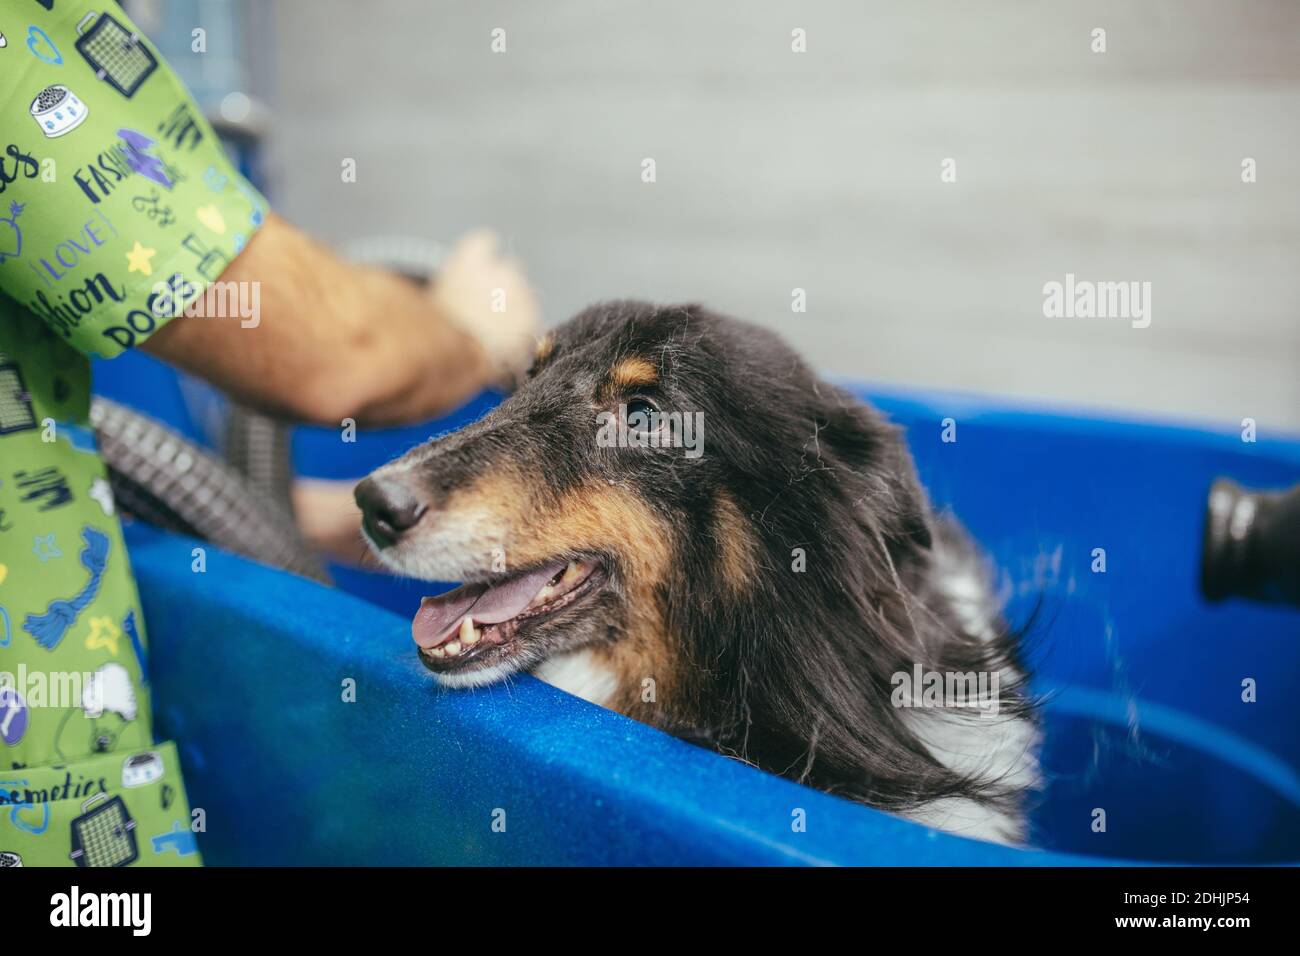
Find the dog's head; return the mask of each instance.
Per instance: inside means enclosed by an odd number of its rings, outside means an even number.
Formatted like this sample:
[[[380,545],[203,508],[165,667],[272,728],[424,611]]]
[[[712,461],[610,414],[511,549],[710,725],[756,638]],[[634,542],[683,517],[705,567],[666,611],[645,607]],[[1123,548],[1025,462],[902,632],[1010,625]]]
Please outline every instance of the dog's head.
[[[775,334],[700,309],[617,302],[590,308],[545,338],[520,388],[481,421],[423,446],[375,472],[356,488],[367,536],[382,562],[401,573],[431,580],[466,582],[448,595],[425,599],[412,625],[422,660],[446,685],[474,687],[525,669],[553,678],[576,658],[599,664],[599,694],[576,691],[622,712],[798,780],[897,810],[952,795],[1012,801],[1000,780],[980,781],[939,762],[890,699],[891,676],[911,669],[1007,672],[1016,664],[1016,643],[993,613],[966,624],[945,582],[956,560],[968,572],[979,558],[953,522],[933,520],[899,432],[866,404],[816,376]]]
[[[870,599],[867,586],[853,597],[842,593],[864,574],[864,556],[880,545],[881,560],[873,573],[901,579],[930,540],[925,505],[897,433],[859,402],[821,381],[773,333],[699,309],[618,302],[591,307],[547,336],[519,389],[481,421],[418,448],[375,472],[356,488],[366,534],[383,564],[412,577],[465,583],[447,596],[425,600],[412,625],[422,660],[443,682],[455,686],[481,685],[577,648],[593,648],[614,671],[623,697],[611,705],[634,712],[647,681],[677,691],[675,721],[705,719],[695,704],[711,695],[705,684],[726,669],[764,655],[760,643],[786,641],[804,628],[833,627],[827,615]],[[799,575],[800,554],[843,573]]]

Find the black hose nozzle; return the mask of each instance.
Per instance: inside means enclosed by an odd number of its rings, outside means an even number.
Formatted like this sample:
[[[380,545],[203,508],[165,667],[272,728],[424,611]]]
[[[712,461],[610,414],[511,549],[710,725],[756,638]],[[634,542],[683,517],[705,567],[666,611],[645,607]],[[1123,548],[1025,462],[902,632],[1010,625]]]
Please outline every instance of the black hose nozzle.
[[[1207,503],[1201,567],[1201,591],[1211,602],[1236,597],[1300,606],[1300,483],[1286,491],[1271,492],[1247,489],[1226,478],[1219,478],[1212,484]]]

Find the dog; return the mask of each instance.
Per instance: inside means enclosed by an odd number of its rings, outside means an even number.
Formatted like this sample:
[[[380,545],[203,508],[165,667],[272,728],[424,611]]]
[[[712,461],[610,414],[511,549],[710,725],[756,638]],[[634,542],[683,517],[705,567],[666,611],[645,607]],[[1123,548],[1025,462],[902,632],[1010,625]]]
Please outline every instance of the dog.
[[[1026,802],[1038,784],[1038,721],[1017,634],[1004,623],[984,559],[955,519],[931,510],[899,430],[868,405],[815,375],[777,334],[691,305],[668,307],[620,300],[590,307],[545,337],[518,389],[480,421],[421,446],[370,474],[355,490],[367,541],[383,566],[405,575],[463,586],[422,602],[411,627],[420,659],[446,687],[474,688],[526,671],[585,699],[787,778],[946,830],[1012,845],[1026,840]],[[996,697],[942,694],[944,675],[991,684]]]

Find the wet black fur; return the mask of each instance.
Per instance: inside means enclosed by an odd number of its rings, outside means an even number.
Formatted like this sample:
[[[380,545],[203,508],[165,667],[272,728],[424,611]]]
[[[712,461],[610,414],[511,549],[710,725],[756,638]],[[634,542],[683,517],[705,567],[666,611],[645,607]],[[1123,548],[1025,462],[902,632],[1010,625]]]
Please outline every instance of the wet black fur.
[[[556,330],[553,352],[533,368],[516,393],[482,423],[490,434],[514,436],[473,454],[443,458],[431,479],[447,490],[500,454],[511,456],[555,493],[592,480],[615,480],[651,504],[676,557],[672,573],[658,585],[680,678],[642,717],[671,731],[792,779],[888,810],[905,811],[941,797],[965,797],[1013,811],[1023,795],[995,780],[968,778],[946,768],[914,737],[891,702],[891,676],[920,662],[924,670],[970,672],[1020,668],[1016,636],[994,621],[1002,636],[984,643],[963,632],[935,582],[936,548],[977,569],[982,561],[956,522],[932,514],[898,429],[857,398],[817,377],[776,334],[690,306],[666,307],[624,300],[593,306]],[[681,449],[601,449],[594,442],[595,390],[612,365],[632,355],[650,360],[659,369],[659,384],[621,396],[651,398],[665,411],[704,412],[704,455],[690,460]],[[719,494],[732,497],[757,543],[758,574],[736,595],[723,578],[715,519]],[[584,630],[587,641],[618,640],[624,617],[616,601],[602,600],[554,623]],[[1003,715],[1033,711],[1020,685],[1000,686]],[[806,553],[806,572],[792,571],[794,548]]]

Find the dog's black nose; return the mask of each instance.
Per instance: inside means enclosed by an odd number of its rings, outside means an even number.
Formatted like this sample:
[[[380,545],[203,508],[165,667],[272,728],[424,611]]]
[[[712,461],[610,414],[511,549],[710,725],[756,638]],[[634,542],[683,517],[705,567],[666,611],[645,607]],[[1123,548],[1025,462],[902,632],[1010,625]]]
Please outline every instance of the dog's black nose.
[[[417,523],[427,507],[415,494],[403,484],[394,480],[368,477],[358,484],[354,491],[354,497],[363,514],[364,528],[375,544],[382,548],[390,546],[407,530]]]

